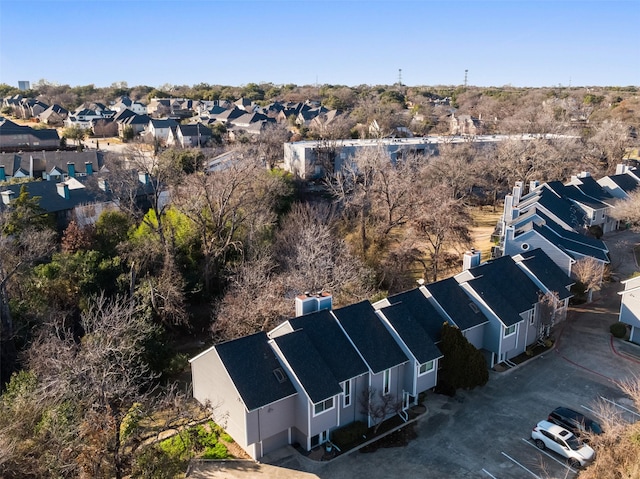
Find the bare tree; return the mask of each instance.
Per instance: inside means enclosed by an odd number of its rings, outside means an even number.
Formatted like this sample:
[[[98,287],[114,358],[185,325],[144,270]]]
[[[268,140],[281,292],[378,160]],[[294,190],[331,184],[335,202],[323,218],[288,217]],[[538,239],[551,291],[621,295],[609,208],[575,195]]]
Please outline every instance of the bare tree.
[[[285,126],[274,123],[269,125],[258,135],[257,142],[258,153],[260,157],[264,159],[266,166],[271,169],[281,164],[284,158],[284,143],[288,142],[291,137],[291,133]]]
[[[449,250],[454,249],[457,253],[469,247],[471,241],[469,229],[471,222],[471,217],[461,200],[452,197],[450,188],[444,186],[429,190],[429,203],[422,208],[420,214],[413,223],[413,228],[407,231],[407,235],[416,249],[423,252],[422,258],[418,260],[423,266],[425,277],[430,277],[435,282]]]
[[[635,230],[640,229],[640,190],[637,190],[630,193],[628,198],[617,202],[616,203],[614,208],[610,208],[609,213],[611,217],[628,225]]]
[[[574,263],[571,269],[572,276],[575,277],[584,288],[583,293],[587,295],[587,301],[591,303],[593,292],[599,290],[603,280],[605,264],[590,256],[585,256]]]
[[[544,294],[539,294],[538,325],[538,340],[545,339],[550,335],[551,329],[559,319],[560,309],[560,300],[557,292],[549,291]]]
[[[370,419],[374,426],[374,434],[376,434],[383,421],[392,415],[397,414],[402,408],[402,403],[394,394],[384,394],[374,388],[369,387],[362,391],[359,401],[360,408],[362,414],[366,414]]]

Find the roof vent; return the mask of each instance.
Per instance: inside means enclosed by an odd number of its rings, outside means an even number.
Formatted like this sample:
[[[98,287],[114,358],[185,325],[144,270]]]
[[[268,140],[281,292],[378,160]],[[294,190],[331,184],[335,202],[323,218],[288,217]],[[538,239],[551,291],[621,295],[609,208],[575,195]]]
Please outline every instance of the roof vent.
[[[279,383],[283,383],[286,381],[286,377],[282,368],[277,368],[273,370],[274,377],[275,376]]]
[[[469,305],[470,309],[476,314],[478,314],[480,312],[476,304],[472,302],[470,302]]]

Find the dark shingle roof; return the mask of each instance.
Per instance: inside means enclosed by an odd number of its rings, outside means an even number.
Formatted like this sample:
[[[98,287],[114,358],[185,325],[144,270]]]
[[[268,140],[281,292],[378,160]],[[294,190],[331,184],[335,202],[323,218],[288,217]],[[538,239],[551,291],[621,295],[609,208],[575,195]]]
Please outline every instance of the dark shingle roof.
[[[371,304],[367,300],[332,311],[339,322],[373,373],[379,373],[385,370],[401,364],[408,360],[405,355],[377,316]]]
[[[426,287],[435,300],[450,317],[458,328],[463,331],[488,322],[488,318],[477,308],[470,307],[471,300],[453,277],[427,285]]]
[[[195,137],[199,135],[203,137],[209,137],[213,135],[211,129],[201,123],[192,124],[180,125],[178,126],[183,136],[188,137]]]
[[[576,282],[565,274],[542,249],[537,248],[520,254],[523,258],[522,264],[551,291],[558,293],[559,299],[563,300],[573,296],[567,288]]]
[[[577,178],[583,184],[576,184],[573,186],[577,188],[584,194],[599,201],[606,202],[610,202],[614,200],[613,196],[608,193],[593,177],[589,176]]]
[[[317,403],[343,392],[338,380],[333,375],[330,369],[303,330],[299,330],[273,339],[285,358],[287,363],[312,402]]]
[[[354,347],[349,341],[335,319],[327,309],[288,320],[294,330],[303,329],[310,340],[332,372],[335,378],[340,382],[359,376],[368,372],[367,367]]]
[[[569,186],[562,184],[559,180],[547,183],[552,190],[558,195],[564,198],[567,198],[576,202],[594,209],[599,209],[606,208],[607,205],[598,200],[587,196],[575,186],[569,185]]]
[[[532,308],[532,306],[519,312],[517,307],[512,303],[511,299],[504,295],[500,287],[491,279],[485,276],[481,276],[471,280],[468,283],[472,288],[492,310],[503,324],[508,327],[518,323],[523,320],[520,313]]]
[[[388,300],[391,304],[402,303],[409,313],[418,323],[424,331],[428,334],[432,341],[439,342],[441,338],[442,323],[446,321],[424,295],[419,288],[400,293],[389,297]]]
[[[612,175],[608,177],[624,191],[628,194],[638,188],[639,184],[631,175],[627,174],[620,174],[616,175]]]
[[[281,366],[268,342],[266,332],[260,332],[219,344],[215,348],[226,369],[248,410],[251,411],[279,400],[295,394],[296,390]],[[278,369],[283,373],[284,381],[280,381],[273,372]]]
[[[561,236],[547,227],[533,224],[533,229],[553,244],[559,247],[573,258],[578,260],[582,256],[591,256],[606,263],[609,263],[609,258],[606,252],[599,248],[596,248],[580,242],[568,238],[563,235]],[[578,253],[579,257],[574,256],[572,253]]]
[[[579,243],[581,243],[606,251],[608,251],[606,244],[601,240],[572,231],[566,230],[550,218],[543,213],[539,212],[539,216],[545,221],[544,225],[546,226],[558,235]]]
[[[540,188],[540,193],[538,197],[538,203],[551,212],[561,220],[574,229],[581,229],[585,224],[585,213],[580,207],[574,204],[568,199],[559,197],[552,191],[548,190],[545,188]],[[563,187],[565,186],[558,182]]]
[[[381,309],[381,311],[395,330],[402,341],[416,359],[419,365],[442,357],[442,353],[437,347],[431,337],[422,326],[420,322],[413,317],[404,303],[399,302],[387,307]],[[442,322],[440,322],[440,327],[442,326]]]

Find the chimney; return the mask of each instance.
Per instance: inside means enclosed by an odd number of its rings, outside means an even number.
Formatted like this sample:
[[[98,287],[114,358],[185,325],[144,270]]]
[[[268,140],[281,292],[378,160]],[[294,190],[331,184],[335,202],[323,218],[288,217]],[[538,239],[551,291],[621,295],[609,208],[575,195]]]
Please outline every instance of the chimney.
[[[617,164],[615,173],[616,175],[623,174],[624,174],[631,170],[631,168],[627,165],[621,164]]]
[[[66,182],[61,182],[56,184],[57,192],[63,198],[68,200],[70,197],[69,188]]]
[[[6,190],[1,192],[2,200],[2,202],[6,205],[10,204],[10,203],[12,199],[15,194],[12,190]]]
[[[578,178],[586,178],[591,176],[590,172],[587,171],[583,171],[578,174]]]
[[[67,169],[68,175],[70,178],[74,178],[76,177],[75,164],[72,162],[68,162],[67,165]]]
[[[513,195],[506,194],[504,202],[504,220],[507,224],[512,220],[518,217],[519,213],[518,209],[514,207],[514,199]]]
[[[465,252],[463,256],[463,271],[465,271],[480,265],[481,259],[481,252],[472,248],[471,250]]]
[[[529,186],[529,192],[531,192],[538,188],[540,184],[538,180],[531,180]]]
[[[296,296],[295,301],[295,313],[296,317],[322,310],[330,310],[332,307],[332,295],[327,292],[323,291],[319,293],[312,293],[306,292],[303,294]]]
[[[98,185],[100,189],[106,192],[110,192],[109,183],[108,185],[108,180],[102,178],[98,180]]]
[[[4,165],[0,165],[0,181],[5,181],[6,179],[5,167]]]
[[[140,172],[138,176],[141,183],[145,185],[149,184],[149,174],[146,172]]]
[[[516,181],[513,190],[513,205],[516,206],[518,205],[523,193],[523,182],[521,181]]]
[[[93,166],[92,162],[88,162],[85,162],[85,171],[88,176],[93,174]]]

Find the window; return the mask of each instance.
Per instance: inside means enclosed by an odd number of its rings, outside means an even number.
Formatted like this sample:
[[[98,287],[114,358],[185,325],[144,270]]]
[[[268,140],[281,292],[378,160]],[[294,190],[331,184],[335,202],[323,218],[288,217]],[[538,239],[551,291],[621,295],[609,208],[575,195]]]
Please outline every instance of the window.
[[[434,366],[434,362],[433,361],[429,361],[427,362],[419,365],[419,375],[422,375],[433,370]]]
[[[343,383],[343,394],[344,392],[343,401],[343,407],[347,407],[351,405],[351,389],[350,385],[352,380],[348,380]]]
[[[504,337],[510,336],[511,335],[515,333],[516,329],[516,325],[513,325],[506,328],[505,327],[504,333]]]
[[[319,403],[314,404],[314,416],[333,408],[334,406],[333,397]]]
[[[386,395],[390,393],[390,388],[391,384],[390,377],[390,369],[388,369],[384,371],[383,380],[383,394]]]
[[[529,249],[529,244],[527,243],[522,243],[521,248],[521,249],[526,251],[527,250]]]
[[[532,313],[530,313],[529,325],[534,325],[535,323],[535,315]]]

